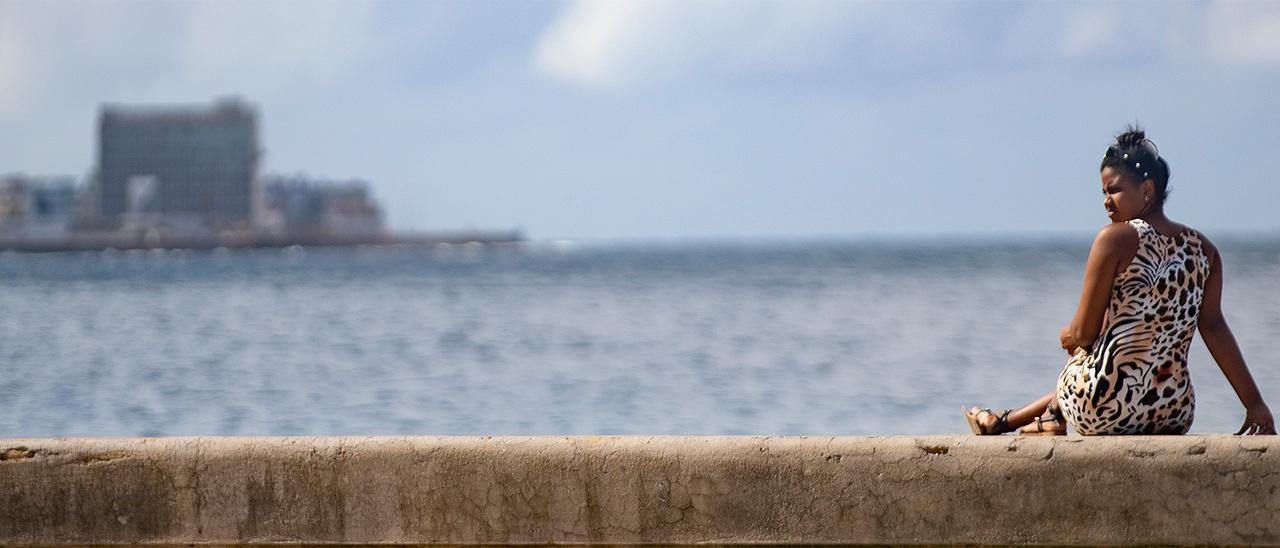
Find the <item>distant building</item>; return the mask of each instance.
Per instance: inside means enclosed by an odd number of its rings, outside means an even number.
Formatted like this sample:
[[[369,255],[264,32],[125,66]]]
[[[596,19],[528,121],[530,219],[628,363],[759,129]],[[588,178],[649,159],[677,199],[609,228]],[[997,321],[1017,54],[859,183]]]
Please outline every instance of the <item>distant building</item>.
[[[108,226],[121,227],[173,224],[185,225],[200,224],[212,229],[252,228],[261,203],[261,194],[256,185],[260,154],[257,114],[254,108],[237,99],[224,99],[207,106],[134,106],[104,105],[99,118],[99,144],[96,203],[100,214]]]
[[[40,236],[64,236],[70,228],[75,210],[77,193],[75,177],[69,176],[34,176],[22,174],[0,175],[0,233]]]
[[[13,175],[0,179],[0,229],[3,229],[11,224],[20,222],[25,215],[26,205],[26,190],[20,181],[16,180]]]
[[[263,176],[263,184],[268,217],[276,230],[295,235],[354,236],[381,235],[384,231],[382,212],[370,195],[368,183],[360,180],[335,180],[311,179],[304,175],[280,176]]]

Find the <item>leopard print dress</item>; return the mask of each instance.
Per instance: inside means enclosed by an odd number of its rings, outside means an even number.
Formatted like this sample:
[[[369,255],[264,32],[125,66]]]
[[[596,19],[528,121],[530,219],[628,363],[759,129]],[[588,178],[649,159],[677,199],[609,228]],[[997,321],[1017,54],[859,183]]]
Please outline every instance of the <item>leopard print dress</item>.
[[[1139,233],[1139,248],[1131,264],[1117,276],[1099,338],[1087,349],[1079,349],[1069,360],[1057,382],[1058,407],[1071,428],[1081,434],[1182,434],[1188,430],[1193,419],[1194,395],[1187,368],[1187,355],[1197,322],[1210,265],[1200,234],[1189,229],[1173,236],[1164,236],[1140,218],[1128,222]]]

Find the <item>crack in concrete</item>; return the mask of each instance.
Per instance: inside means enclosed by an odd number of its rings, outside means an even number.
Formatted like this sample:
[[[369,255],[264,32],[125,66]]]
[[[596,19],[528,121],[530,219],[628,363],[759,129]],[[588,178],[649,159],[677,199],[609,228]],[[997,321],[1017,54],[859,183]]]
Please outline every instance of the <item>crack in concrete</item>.
[[[8,461],[32,458],[37,454],[36,451],[31,450],[24,446],[17,446],[15,447],[6,448],[3,452],[0,452],[0,461]]]
[[[117,460],[129,458],[131,456],[122,452],[109,452],[105,453],[83,453],[79,455],[77,460],[82,464],[89,465],[101,463],[108,463]]]

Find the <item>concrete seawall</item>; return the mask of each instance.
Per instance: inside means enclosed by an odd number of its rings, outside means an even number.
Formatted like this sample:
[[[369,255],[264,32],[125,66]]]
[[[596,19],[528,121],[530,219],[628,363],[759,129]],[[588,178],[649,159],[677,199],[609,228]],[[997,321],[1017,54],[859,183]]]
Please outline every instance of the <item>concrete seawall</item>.
[[[136,544],[538,544],[561,543],[642,544],[765,544],[1280,545],[1280,438],[1213,436],[1082,438],[938,437],[393,437],[185,438],[123,439],[0,439],[0,543],[11,545]]]

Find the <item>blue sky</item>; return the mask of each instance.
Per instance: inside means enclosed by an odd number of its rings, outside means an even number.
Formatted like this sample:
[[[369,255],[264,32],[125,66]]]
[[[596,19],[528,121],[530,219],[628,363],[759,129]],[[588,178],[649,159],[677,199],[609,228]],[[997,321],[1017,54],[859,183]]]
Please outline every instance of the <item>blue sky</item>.
[[[1128,122],[1141,121],[1172,165],[1170,215],[1210,231],[1280,232],[1272,163],[1280,142],[1280,2],[1129,2],[1117,3],[741,1],[433,2],[0,2],[0,172],[85,174],[92,166],[94,121],[100,102],[147,103],[204,102],[221,95],[240,95],[260,108],[266,171],[368,179],[394,227],[409,229],[522,226],[534,238],[851,237],[870,235],[1090,233],[1106,222],[1095,168],[1110,138]]]

